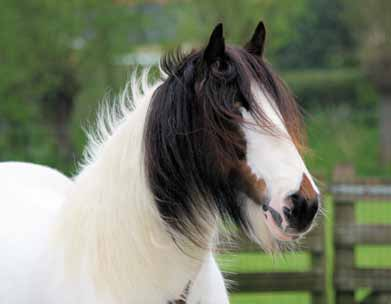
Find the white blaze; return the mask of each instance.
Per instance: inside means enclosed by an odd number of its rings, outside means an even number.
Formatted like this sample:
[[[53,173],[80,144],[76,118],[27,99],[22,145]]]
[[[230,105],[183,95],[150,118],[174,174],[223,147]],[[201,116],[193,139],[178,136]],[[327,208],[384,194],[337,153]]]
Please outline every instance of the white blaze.
[[[247,162],[253,172],[259,178],[264,180],[266,184],[270,201],[270,206],[282,215],[282,209],[286,204],[286,198],[298,190],[304,173],[308,176],[315,191],[318,191],[304,163],[284,124],[281,116],[273,100],[269,97],[258,87],[253,84],[252,89],[255,99],[265,115],[273,125],[273,128],[276,132],[272,134],[258,125],[250,113],[245,110],[242,110],[243,119],[248,123],[242,127],[247,144]],[[268,226],[274,233],[278,233],[277,227],[273,227],[272,218],[267,219]],[[278,238],[283,239],[282,235],[276,235]],[[287,224],[284,219],[283,226]]]

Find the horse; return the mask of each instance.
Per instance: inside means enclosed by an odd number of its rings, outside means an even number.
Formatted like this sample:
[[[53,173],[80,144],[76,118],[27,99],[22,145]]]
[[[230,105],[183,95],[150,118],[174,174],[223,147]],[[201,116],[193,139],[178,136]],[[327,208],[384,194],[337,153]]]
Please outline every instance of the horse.
[[[260,21],[248,43],[243,47],[225,44],[222,23],[215,27],[206,46],[187,53],[170,52],[161,59],[159,80],[150,82],[148,70],[141,76],[134,76],[114,106],[103,106],[93,132],[89,132],[85,156],[76,175],[70,178],[50,167],[20,162],[0,163],[0,302],[10,304],[74,304],[185,303],[220,304],[229,302],[226,284],[214,257],[219,231],[224,230],[231,234],[242,230],[265,251],[276,252],[282,245],[294,243],[311,229],[320,208],[319,191],[301,156],[304,145],[304,130],[298,105],[287,87],[272,69],[263,56],[266,33],[264,24]]]

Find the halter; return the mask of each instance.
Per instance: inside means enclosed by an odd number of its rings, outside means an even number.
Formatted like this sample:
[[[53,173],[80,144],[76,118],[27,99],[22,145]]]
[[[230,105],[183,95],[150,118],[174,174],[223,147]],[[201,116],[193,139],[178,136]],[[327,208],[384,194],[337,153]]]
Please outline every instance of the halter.
[[[179,298],[173,301],[170,301],[166,304],[187,304],[187,300],[190,292],[191,283],[193,282],[189,281],[185,287],[184,291],[182,293]]]

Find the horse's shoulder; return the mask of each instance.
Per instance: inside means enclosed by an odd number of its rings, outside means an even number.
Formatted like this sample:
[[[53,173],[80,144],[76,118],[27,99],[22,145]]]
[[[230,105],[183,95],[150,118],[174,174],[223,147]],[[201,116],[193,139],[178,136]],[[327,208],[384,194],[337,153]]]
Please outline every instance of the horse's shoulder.
[[[46,271],[46,265],[48,261],[43,257],[46,257],[47,245],[54,222],[69,188],[72,184],[71,180],[56,170],[43,166],[25,163],[12,162],[0,163],[0,276],[0,303],[5,296],[8,303],[38,303],[33,299],[38,298],[37,293],[40,293],[29,283],[33,280],[42,281],[47,280]],[[25,301],[30,297],[31,301]]]
[[[21,162],[0,162],[0,184],[7,185],[14,184],[18,184],[21,188],[26,187],[33,187],[45,189],[49,189],[52,191],[60,193],[66,193],[66,192],[72,183],[71,179],[66,176],[57,170],[46,166],[36,164]]]
[[[20,236],[20,241],[27,242],[35,238],[42,238],[42,234],[49,229],[49,226],[56,216],[65,200],[67,193],[72,185],[72,181],[64,175],[53,169],[43,166],[26,163],[12,162],[0,163],[0,237],[16,242]]]

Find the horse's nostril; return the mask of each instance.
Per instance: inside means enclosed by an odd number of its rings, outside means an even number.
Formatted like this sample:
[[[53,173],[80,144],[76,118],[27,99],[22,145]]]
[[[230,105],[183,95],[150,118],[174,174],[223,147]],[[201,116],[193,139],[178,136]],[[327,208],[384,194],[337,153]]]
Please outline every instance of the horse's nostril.
[[[307,199],[303,196],[299,194],[294,194],[290,197],[294,207],[294,209],[297,213],[297,211],[302,209],[305,205],[307,203]]]
[[[309,227],[313,220],[318,210],[318,198],[313,199],[309,199],[305,197],[299,193],[295,193],[289,197],[291,201],[293,208],[284,207],[283,212],[289,224],[289,227],[294,229],[299,232],[304,231]]]

